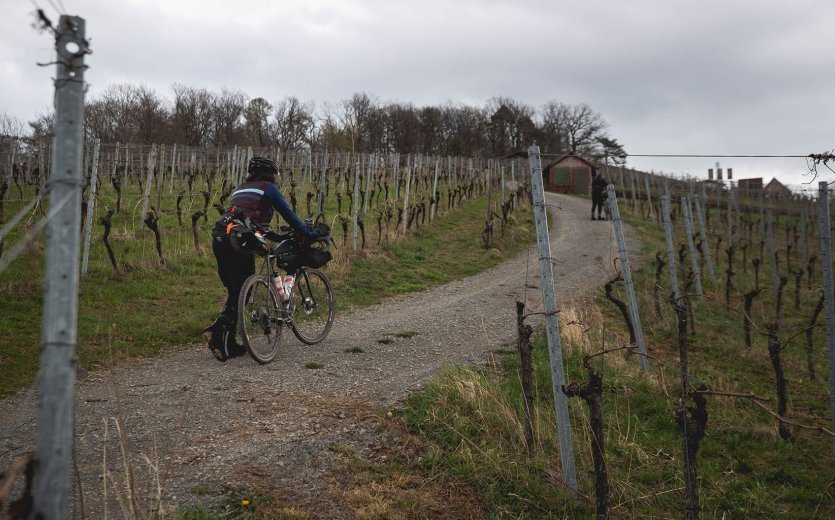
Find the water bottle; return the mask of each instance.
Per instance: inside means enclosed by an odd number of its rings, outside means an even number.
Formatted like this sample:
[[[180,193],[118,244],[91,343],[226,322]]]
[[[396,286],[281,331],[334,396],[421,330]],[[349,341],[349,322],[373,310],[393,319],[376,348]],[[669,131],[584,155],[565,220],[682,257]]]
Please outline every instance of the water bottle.
[[[282,302],[287,300],[287,297],[282,277],[279,273],[275,273],[273,277],[273,281],[275,286],[276,291],[278,294]]]
[[[292,292],[293,287],[295,279],[292,275],[285,276],[283,281],[284,287],[284,295],[285,301],[289,298]]]

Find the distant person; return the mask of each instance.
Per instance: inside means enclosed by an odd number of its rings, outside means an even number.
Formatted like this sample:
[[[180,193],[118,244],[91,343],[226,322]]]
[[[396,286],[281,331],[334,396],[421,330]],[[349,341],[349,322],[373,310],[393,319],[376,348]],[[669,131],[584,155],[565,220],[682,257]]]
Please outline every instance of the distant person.
[[[592,169],[593,178],[591,187],[592,203],[592,213],[591,220],[606,220],[602,215],[604,205],[607,198],[607,192],[608,181],[598,172],[596,168]],[[597,219],[595,219],[595,209],[597,212]]]
[[[242,249],[229,233],[233,221],[247,219],[263,229],[269,229],[275,209],[279,212],[286,222],[308,239],[313,240],[319,237],[318,233],[308,228],[289,206],[275,183],[279,174],[277,166],[271,159],[253,156],[248,165],[248,174],[245,180],[232,194],[226,211],[215,224],[212,234],[212,248],[217,264],[218,274],[227,291],[227,298],[224,307],[214,322],[202,332],[214,356],[220,361],[245,354],[245,347],[236,343],[237,306],[240,292],[244,282],[255,270],[254,252]]]

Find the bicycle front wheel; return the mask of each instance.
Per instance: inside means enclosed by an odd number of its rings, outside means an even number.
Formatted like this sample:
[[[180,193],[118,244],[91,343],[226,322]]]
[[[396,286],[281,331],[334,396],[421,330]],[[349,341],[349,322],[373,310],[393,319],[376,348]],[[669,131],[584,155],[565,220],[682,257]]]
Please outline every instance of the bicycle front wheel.
[[[283,329],[283,323],[279,303],[273,290],[271,281],[267,276],[253,275],[246,279],[241,290],[238,307],[240,332],[248,352],[258,363],[265,364],[271,362],[274,358],[277,352]]]
[[[301,341],[309,345],[318,343],[325,339],[333,323],[334,317],[334,298],[330,282],[324,273],[316,269],[303,269],[298,273],[291,297],[289,308],[291,319],[291,328],[295,336]]]

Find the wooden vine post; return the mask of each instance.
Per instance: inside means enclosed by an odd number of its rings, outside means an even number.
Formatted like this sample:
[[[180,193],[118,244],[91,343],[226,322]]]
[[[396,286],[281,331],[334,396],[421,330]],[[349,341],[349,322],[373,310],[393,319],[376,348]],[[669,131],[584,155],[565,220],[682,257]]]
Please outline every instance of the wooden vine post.
[[[590,355],[585,355],[583,365],[589,376],[589,381],[583,384],[573,383],[564,389],[568,397],[579,397],[585,401],[589,408],[589,420],[592,433],[591,447],[594,467],[595,481],[596,516],[601,519],[608,518],[609,490],[608,473],[605,458],[605,434],[603,412],[603,380],[602,375],[594,370],[590,363]]]
[[[525,318],[524,314],[525,304],[517,300],[516,305],[517,329],[517,346],[520,357],[520,379],[524,401],[525,423],[525,432],[526,450],[529,456],[533,453],[534,446],[533,415],[534,397],[533,380],[532,345],[530,339],[533,332],[532,327],[524,323]]]
[[[109,238],[112,226],[112,217],[114,213],[114,209],[109,209],[105,216],[100,219],[100,224],[104,226],[104,231],[102,236],[102,240],[108,253],[109,258],[114,269],[114,271],[118,272],[117,260],[116,262],[114,251],[110,242]]]

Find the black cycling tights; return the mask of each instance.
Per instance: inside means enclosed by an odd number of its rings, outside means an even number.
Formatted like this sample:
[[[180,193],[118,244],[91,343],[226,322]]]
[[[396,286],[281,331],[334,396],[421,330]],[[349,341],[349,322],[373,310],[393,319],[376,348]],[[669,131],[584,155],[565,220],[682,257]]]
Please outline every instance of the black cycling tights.
[[[246,279],[255,272],[255,255],[242,253],[236,250],[225,239],[220,241],[212,240],[212,249],[217,262],[217,268],[220,279],[227,290],[227,298],[224,309],[224,313],[235,322],[237,318],[236,310],[241,289]]]

